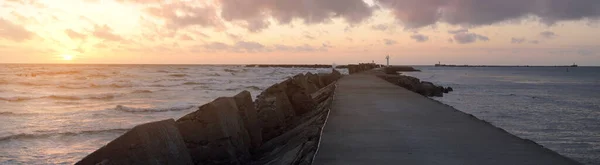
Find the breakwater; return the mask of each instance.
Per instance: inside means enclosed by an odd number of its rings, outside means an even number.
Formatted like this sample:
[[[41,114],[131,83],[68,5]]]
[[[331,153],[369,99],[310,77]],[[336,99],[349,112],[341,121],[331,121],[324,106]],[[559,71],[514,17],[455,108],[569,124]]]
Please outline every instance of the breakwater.
[[[250,65],[245,65],[245,67],[254,67],[265,68],[272,67],[291,68],[332,68],[333,66],[334,65],[315,64],[248,64]],[[348,66],[344,65],[337,65],[339,66],[335,66],[335,68],[345,68]]]
[[[414,77],[401,75],[397,72],[407,72],[420,71],[410,66],[395,66],[383,67],[379,65],[371,63],[362,63],[357,65],[348,65],[349,73],[354,74],[365,72],[371,72],[370,74],[376,75],[381,78],[391,83],[407,89],[413,92],[429,97],[442,97],[444,93],[448,93],[454,90],[450,87],[445,87],[436,85],[430,82],[424,81]],[[378,67],[380,69],[373,70]]]
[[[245,91],[231,97],[220,97],[209,103],[200,106],[198,110],[188,114],[177,120],[170,119],[139,125],[82,159],[76,164],[302,164],[311,163],[320,137],[320,131],[329,108],[335,87],[335,82],[343,76],[334,69],[331,74],[300,74],[267,88],[253,101],[249,92]]]

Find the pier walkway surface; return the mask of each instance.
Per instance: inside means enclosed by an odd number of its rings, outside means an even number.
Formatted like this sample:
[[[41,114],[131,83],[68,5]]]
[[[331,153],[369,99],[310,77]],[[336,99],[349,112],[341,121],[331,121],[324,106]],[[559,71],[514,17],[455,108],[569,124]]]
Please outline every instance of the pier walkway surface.
[[[320,146],[314,161],[315,165],[330,164],[346,165],[351,164],[381,165],[386,164],[401,164],[418,165],[422,164],[473,165],[557,165],[580,164],[572,160],[540,146],[530,141],[519,138],[487,123],[455,109],[387,82],[372,74],[363,73],[346,76],[339,80],[330,115],[324,128]]]

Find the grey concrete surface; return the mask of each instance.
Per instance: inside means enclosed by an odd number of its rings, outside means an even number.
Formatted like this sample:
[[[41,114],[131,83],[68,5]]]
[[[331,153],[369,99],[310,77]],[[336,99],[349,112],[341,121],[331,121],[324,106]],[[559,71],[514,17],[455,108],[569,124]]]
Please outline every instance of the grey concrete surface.
[[[314,164],[318,165],[325,164],[329,165],[334,164],[346,165],[355,164],[367,164],[371,165],[398,164],[419,165],[423,164],[442,165],[565,165],[578,163],[530,141],[519,138],[489,124],[453,108],[389,83],[371,74],[357,74],[344,77],[339,81],[329,118],[323,132],[321,144],[315,159]]]

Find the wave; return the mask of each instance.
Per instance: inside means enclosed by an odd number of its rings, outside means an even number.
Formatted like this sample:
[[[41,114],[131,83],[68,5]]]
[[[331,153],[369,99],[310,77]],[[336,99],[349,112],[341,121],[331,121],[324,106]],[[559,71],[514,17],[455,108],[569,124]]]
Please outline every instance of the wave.
[[[154,93],[150,90],[136,90],[132,92],[130,93]]]
[[[47,72],[41,72],[27,73],[23,73],[15,74],[16,76],[25,77],[29,77],[46,76],[64,75],[80,74],[82,72],[80,71],[74,70],[72,71],[65,71]]]
[[[83,100],[87,99],[100,100],[106,100],[113,99],[116,97],[122,95],[120,94],[99,94],[97,95],[88,95],[80,96],[60,95],[53,95],[37,97],[27,97],[23,96],[7,97],[0,97],[0,101],[1,100],[12,102],[29,101],[27,100],[43,99],[64,100]]]
[[[126,112],[135,113],[148,113],[159,112],[178,111],[187,110],[193,108],[197,107],[192,105],[183,106],[179,106],[163,108],[141,108],[129,107],[121,105],[117,105],[114,110]]]
[[[245,88],[253,90],[260,90],[258,91],[262,90],[260,87],[254,86],[249,86]]]
[[[210,74],[206,74],[206,76],[217,76],[215,77],[222,76],[220,74],[216,73],[212,73]]]
[[[95,84],[93,83],[86,86],[73,86],[63,85],[59,85],[58,88],[71,89],[80,89],[97,88],[124,88],[133,87],[133,85],[129,84],[119,84],[115,83],[107,84]]]
[[[207,83],[193,82],[187,82],[183,83],[183,85],[206,85]]]
[[[0,112],[0,116],[24,116],[37,115],[37,113],[22,113],[6,112]]]
[[[175,77],[186,77],[189,75],[185,74],[171,74],[168,76]]]
[[[24,133],[6,136],[4,137],[0,137],[0,141],[10,140],[17,139],[31,139],[46,138],[54,136],[71,136],[86,135],[90,135],[104,133],[123,133],[130,130],[131,129],[108,129],[104,130],[93,130],[77,132],[64,132],[54,133],[36,134],[32,134]]]

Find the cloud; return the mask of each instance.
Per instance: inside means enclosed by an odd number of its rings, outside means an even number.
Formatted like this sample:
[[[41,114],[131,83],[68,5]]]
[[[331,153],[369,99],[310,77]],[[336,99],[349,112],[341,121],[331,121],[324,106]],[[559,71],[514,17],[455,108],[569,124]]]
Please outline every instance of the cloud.
[[[329,22],[333,18],[342,18],[352,24],[359,23],[368,18],[372,15],[374,9],[372,8],[362,0],[242,0],[220,0],[221,13],[220,14],[225,21],[242,21],[249,22],[257,20],[265,20],[269,18],[272,18],[282,24],[287,24],[296,19],[300,19],[306,24],[315,24]]]
[[[247,41],[238,41],[231,45],[225,43],[219,42],[213,42],[205,44],[200,46],[201,47],[208,51],[226,51],[240,53],[250,53],[263,52],[268,51],[264,45],[257,42]]]
[[[93,33],[94,37],[108,41],[119,42],[124,41],[124,38],[116,34],[115,35],[113,31],[109,26],[105,25],[101,26],[97,25],[95,25]]]
[[[195,40],[195,39],[188,35],[184,34],[185,35],[180,35],[179,38],[181,40],[187,41],[191,41]]]
[[[520,44],[526,42],[526,39],[524,38],[518,38],[512,37],[511,39],[511,43],[514,44]]]
[[[164,20],[167,24],[168,27],[178,29],[196,25],[204,27],[212,27],[221,28],[224,26],[221,18],[217,15],[217,11],[215,7],[204,4],[205,5],[200,5],[193,3],[177,2],[167,4],[160,4],[159,7],[146,7],[145,12],[154,17]],[[249,28],[254,28],[258,25],[249,25]],[[160,1],[150,0],[150,2],[155,3]],[[143,0],[137,0],[138,3],[143,2]]]
[[[522,19],[531,15],[539,17],[542,23],[553,24],[558,21],[580,20],[585,18],[598,19],[600,16],[600,1],[596,0],[454,0],[450,1],[446,0],[375,0],[384,8],[390,9],[397,19],[409,28],[417,28],[432,25],[438,22],[445,22],[454,25],[469,25],[473,26],[488,25],[504,21]]]
[[[456,43],[462,44],[466,44],[473,43],[477,41],[489,41],[490,39],[486,36],[480,35],[475,33],[461,32],[462,33],[458,33],[454,34],[453,39]]]
[[[429,37],[421,34],[413,34],[415,35],[411,35],[410,38],[418,42],[425,42],[429,40]]]
[[[540,35],[541,36],[545,38],[550,39],[557,37],[557,36],[554,32],[548,31],[543,31],[545,32],[541,32]]]
[[[461,29],[453,30],[449,30],[448,33],[453,34],[465,33],[469,31],[468,29],[463,28]]]
[[[75,31],[71,29],[67,29],[66,31],[65,29],[65,34],[71,38],[73,40],[77,39],[78,40],[83,40],[87,38],[87,36],[86,35]]]
[[[389,39],[385,39],[383,40],[385,44],[389,46],[389,45],[393,45],[397,44],[397,41]]]
[[[22,26],[13,23],[7,20],[0,18],[0,38],[11,40],[17,42],[21,42],[32,38],[36,35],[35,34],[29,31]]]
[[[373,25],[372,24],[371,29],[380,31],[384,31],[388,29],[388,25],[383,24],[379,24],[377,25]]]
[[[534,44],[538,44],[541,42],[538,40],[532,40],[530,41],[529,42],[529,43]]]
[[[310,52],[323,51],[327,51],[327,46],[326,48],[324,44],[323,47],[314,47],[307,44],[302,45],[298,46],[291,46],[279,44],[275,44],[277,45],[274,45],[275,50],[281,51],[296,52]]]

